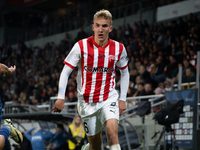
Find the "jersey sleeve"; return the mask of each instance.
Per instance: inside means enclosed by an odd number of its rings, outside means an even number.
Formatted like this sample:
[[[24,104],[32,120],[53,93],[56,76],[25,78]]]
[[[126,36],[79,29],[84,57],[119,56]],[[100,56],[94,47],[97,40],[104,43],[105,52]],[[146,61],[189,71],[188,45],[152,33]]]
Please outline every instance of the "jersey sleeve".
[[[78,41],[73,47],[70,52],[65,59],[63,63],[69,66],[70,68],[74,69],[77,65],[81,57],[81,52],[80,47],[78,43]]]
[[[123,44],[123,49],[119,60],[116,65],[117,65],[118,68],[122,70],[126,68],[128,65],[128,59],[126,50]]]

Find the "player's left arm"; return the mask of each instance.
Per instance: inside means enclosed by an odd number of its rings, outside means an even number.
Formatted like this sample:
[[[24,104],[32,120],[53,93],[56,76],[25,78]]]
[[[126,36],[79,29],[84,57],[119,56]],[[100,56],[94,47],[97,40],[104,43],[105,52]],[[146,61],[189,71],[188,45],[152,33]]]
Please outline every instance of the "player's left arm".
[[[129,77],[128,64],[128,60],[126,50],[124,46],[123,45],[123,50],[121,54],[120,59],[117,63],[116,65],[117,65],[120,70],[121,75],[120,84],[120,91],[119,106],[119,115],[121,116],[124,110],[126,110],[126,97],[128,89],[129,83]]]
[[[15,72],[16,66],[12,66],[9,68],[5,65],[1,63],[0,64],[0,74],[1,74],[6,77],[9,77],[10,76]]]

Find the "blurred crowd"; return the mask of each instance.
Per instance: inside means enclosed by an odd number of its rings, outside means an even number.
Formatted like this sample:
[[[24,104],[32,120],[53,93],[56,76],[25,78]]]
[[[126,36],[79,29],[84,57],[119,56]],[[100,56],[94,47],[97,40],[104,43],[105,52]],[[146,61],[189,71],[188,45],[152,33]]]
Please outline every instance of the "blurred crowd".
[[[135,14],[140,15],[146,11],[154,9],[157,7],[182,1],[184,0],[141,0],[102,0],[97,3],[91,0],[86,1],[60,1],[56,4],[54,8],[46,5],[45,10],[41,4],[35,5],[34,9],[38,9],[34,12],[27,13],[17,12],[13,11],[5,16],[5,27],[14,27],[20,29],[20,31],[16,30],[16,34],[11,30],[12,34],[6,36],[5,41],[10,44],[16,44],[19,39],[22,39],[27,41],[33,39],[40,38],[52,35],[59,33],[67,32],[82,27],[90,26],[93,19],[93,15],[95,11],[103,8],[110,10],[113,15],[113,19],[123,18]],[[94,9],[87,9],[92,8]],[[17,17],[22,16],[24,17]]]
[[[178,67],[182,65],[182,82],[192,82],[196,81],[196,62],[197,52],[200,47],[200,26],[198,16],[191,13],[185,18],[180,17],[165,24],[163,22],[156,25],[150,25],[146,20],[139,22],[135,22],[131,24],[122,25],[114,29],[110,34],[110,38],[123,43],[126,48],[129,60],[130,82],[129,89],[127,95],[128,97],[158,94],[163,94],[167,91],[172,90],[173,85],[177,83],[178,79]],[[7,66],[16,65],[16,72],[13,77],[7,78],[1,77],[0,95],[2,96],[2,102],[8,101],[12,101],[17,104],[30,104],[34,105],[39,104],[49,103],[49,98],[57,95],[58,87],[59,77],[63,67],[63,62],[74,43],[83,38],[91,36],[91,33],[87,33],[82,29],[77,35],[76,39],[71,39],[68,33],[58,45],[51,42],[45,44],[44,48],[36,47],[31,49],[25,45],[23,41],[19,41],[16,49],[4,44],[0,48],[1,58],[1,62],[7,65]],[[70,76],[66,91],[66,102],[73,102],[77,101],[76,83],[75,79],[77,74],[77,69],[75,69]],[[120,74],[118,69],[116,73],[116,89],[120,91],[119,80]]]

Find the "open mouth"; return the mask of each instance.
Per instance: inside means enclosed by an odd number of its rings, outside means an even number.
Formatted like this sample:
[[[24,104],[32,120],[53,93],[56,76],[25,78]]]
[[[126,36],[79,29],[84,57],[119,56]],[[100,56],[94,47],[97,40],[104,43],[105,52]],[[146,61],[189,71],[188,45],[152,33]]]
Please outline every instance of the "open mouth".
[[[101,38],[103,38],[103,34],[99,34],[97,35]]]

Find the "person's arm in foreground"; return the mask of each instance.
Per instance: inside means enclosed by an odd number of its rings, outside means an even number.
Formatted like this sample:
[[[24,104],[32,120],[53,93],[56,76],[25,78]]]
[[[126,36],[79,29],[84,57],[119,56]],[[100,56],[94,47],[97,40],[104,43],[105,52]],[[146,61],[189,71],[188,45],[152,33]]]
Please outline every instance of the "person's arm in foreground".
[[[66,65],[63,68],[63,69],[60,76],[59,82],[58,97],[57,101],[56,101],[54,106],[51,110],[51,111],[56,112],[61,112],[64,107],[64,105],[65,93],[68,80],[70,74],[73,70],[73,69]]]
[[[15,72],[16,66],[12,66],[9,68],[5,65],[1,63],[0,64],[0,74],[1,74],[6,77],[8,77],[14,73]]]
[[[128,89],[129,83],[129,74],[128,67],[124,68],[126,69],[120,70],[121,76],[120,87],[120,91],[119,106],[119,115],[121,116],[124,110],[126,110],[126,97]]]

